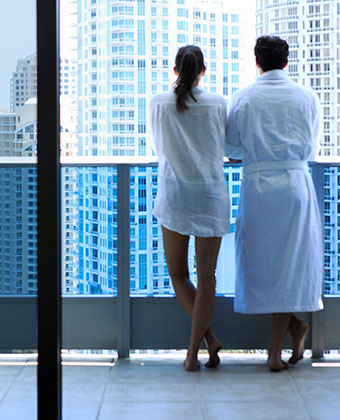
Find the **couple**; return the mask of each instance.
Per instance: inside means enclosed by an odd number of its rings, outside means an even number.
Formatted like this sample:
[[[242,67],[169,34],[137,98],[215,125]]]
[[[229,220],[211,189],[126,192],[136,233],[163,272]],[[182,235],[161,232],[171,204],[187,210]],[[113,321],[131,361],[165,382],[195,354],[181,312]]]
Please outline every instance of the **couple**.
[[[229,198],[223,171],[223,157],[242,158],[244,167],[239,210],[236,227],[236,291],[234,308],[236,312],[251,314],[273,313],[272,337],[268,352],[268,364],[271,371],[280,371],[288,366],[281,358],[282,344],[287,333],[291,335],[293,352],[289,362],[295,364],[303,357],[304,343],[309,327],[293,313],[321,310],[323,306],[321,298],[323,267],[323,253],[320,215],[312,181],[306,161],[313,160],[316,153],[320,127],[320,107],[318,97],[312,90],[299,86],[287,78],[283,71],[288,61],[288,44],[278,37],[264,36],[257,39],[255,50],[256,63],[260,76],[255,83],[233,95],[227,114],[226,101],[220,96],[208,93],[198,86],[206,70],[201,50],[196,46],[189,45],[178,49],[174,70],[177,76],[173,92],[157,95],[151,100],[150,107],[154,145],[159,159],[159,182],[154,212],[162,227],[164,247],[169,273],[177,296],[192,320],[190,343],[184,365],[187,371],[197,371],[200,366],[197,356],[203,338],[210,356],[206,367],[216,367],[219,363],[218,351],[223,347],[210,326],[215,296],[215,270],[222,236],[229,231]],[[187,262],[189,235],[195,236],[197,275],[197,291],[190,281]]]

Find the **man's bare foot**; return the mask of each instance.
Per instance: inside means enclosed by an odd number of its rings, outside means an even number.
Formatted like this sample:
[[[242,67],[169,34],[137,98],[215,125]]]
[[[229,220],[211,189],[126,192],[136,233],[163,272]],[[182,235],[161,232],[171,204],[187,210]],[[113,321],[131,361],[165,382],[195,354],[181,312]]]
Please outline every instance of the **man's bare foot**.
[[[289,332],[291,336],[292,341],[293,353],[291,357],[288,362],[291,364],[295,364],[303,358],[305,340],[308,333],[309,328],[308,324],[303,321],[294,318],[289,327]]]
[[[199,370],[201,365],[201,363],[196,359],[189,359],[187,358],[184,362],[184,367],[186,371],[190,372],[194,372]]]
[[[270,356],[268,360],[268,362],[269,368],[271,372],[278,372],[280,371],[288,368],[288,364],[281,359],[272,357]]]
[[[205,366],[208,368],[213,368],[217,367],[220,363],[220,359],[218,355],[218,352],[221,350],[222,346],[221,342],[219,340],[215,340],[215,342],[209,346],[208,345],[209,358],[208,362],[206,362]]]

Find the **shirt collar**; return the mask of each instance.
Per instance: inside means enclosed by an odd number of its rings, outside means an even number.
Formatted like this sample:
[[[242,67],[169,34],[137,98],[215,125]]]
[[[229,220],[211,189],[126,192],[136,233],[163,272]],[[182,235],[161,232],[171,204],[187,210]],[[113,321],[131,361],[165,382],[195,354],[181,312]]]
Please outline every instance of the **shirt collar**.
[[[196,86],[192,88],[191,91],[193,94],[197,94],[202,92],[204,91],[200,86]]]
[[[270,70],[263,73],[258,79],[259,80],[269,80],[278,79],[287,78],[287,76],[284,71],[279,69],[274,69],[276,70]]]

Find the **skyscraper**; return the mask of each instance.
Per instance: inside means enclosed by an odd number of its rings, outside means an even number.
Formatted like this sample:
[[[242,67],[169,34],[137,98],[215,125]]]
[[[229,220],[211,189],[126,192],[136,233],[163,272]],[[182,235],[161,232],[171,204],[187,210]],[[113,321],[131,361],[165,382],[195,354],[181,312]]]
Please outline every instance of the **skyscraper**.
[[[37,96],[37,63],[36,54],[32,54],[27,57],[23,59],[18,59],[16,69],[16,71],[12,73],[12,77],[10,81],[10,108],[11,112],[15,112],[18,107],[22,107],[28,99],[32,98]]]
[[[37,176],[35,167],[11,168],[3,167],[0,172],[0,181],[1,185],[0,220],[1,225],[0,236],[0,270],[1,278],[0,287],[1,293],[16,293],[35,294],[37,289]],[[36,156],[37,140],[37,119],[36,115],[37,101],[37,77],[36,54],[32,54],[26,58],[18,60],[16,70],[12,75],[11,82],[11,94],[10,101],[13,113],[0,113],[0,156],[20,157],[25,156]],[[64,290],[73,292],[78,278],[78,253],[77,244],[78,232],[77,227],[78,201],[75,189],[77,178],[76,168],[65,168],[62,173],[64,195],[62,213],[64,217],[63,245],[64,267],[63,271]],[[74,62],[64,58],[61,62],[61,101],[63,105],[61,115],[61,148],[66,156],[75,153],[74,149],[77,145],[77,138],[75,134],[77,121],[76,99],[75,95],[76,83]],[[40,141],[49,141],[44,138]],[[72,281],[70,286],[70,277]]]
[[[207,91],[219,93],[227,99],[238,89],[250,81],[255,73],[250,71],[247,50],[254,37],[251,30],[240,33],[240,27],[249,27],[248,13],[239,13],[246,8],[231,1],[181,0],[173,1],[159,0],[116,1],[78,0],[78,7],[78,139],[78,154],[82,156],[152,156],[152,151],[148,121],[148,102],[154,94],[168,91],[175,78],[173,70],[174,60],[178,48],[189,43],[194,43],[202,48],[207,66],[207,74],[203,77],[202,85]],[[115,293],[117,266],[116,239],[116,176],[114,170],[105,168],[79,169],[79,277],[80,291],[86,293]],[[130,196],[131,290],[137,293],[167,293],[172,290],[164,258],[160,228],[152,213],[152,200],[155,196],[157,184],[157,168],[131,168]],[[190,260],[192,272],[196,269],[192,254]],[[237,206],[236,197],[233,202],[234,210]]]
[[[35,294],[37,290],[37,196],[36,192],[37,182],[36,169],[27,167],[3,167],[0,171],[0,192],[1,196],[0,211],[0,294]],[[18,156],[35,156],[36,144],[36,99],[24,100],[17,106],[16,113],[0,114],[0,150],[1,156],[13,157]],[[26,77],[19,74],[20,80],[26,80]]]
[[[340,81],[340,48],[339,44],[340,36],[338,25],[340,14],[340,4],[333,1],[312,2],[307,0],[297,0],[293,1],[273,0],[267,1],[257,0],[256,19],[256,28],[257,36],[264,34],[275,34],[285,39],[290,46],[289,61],[287,73],[292,80],[317,91],[321,101],[323,117],[323,130],[321,142],[321,154],[325,156],[340,156]]]
[[[7,113],[1,112],[0,115],[0,156],[14,156],[14,151],[16,122],[16,118],[15,113]]]

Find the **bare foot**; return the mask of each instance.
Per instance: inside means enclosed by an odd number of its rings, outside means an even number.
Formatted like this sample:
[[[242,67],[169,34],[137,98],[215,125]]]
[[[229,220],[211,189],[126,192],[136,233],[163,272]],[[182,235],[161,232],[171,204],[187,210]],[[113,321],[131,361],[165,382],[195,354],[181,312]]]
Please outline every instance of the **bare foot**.
[[[305,340],[308,332],[309,328],[308,324],[303,321],[299,320],[295,318],[291,324],[289,328],[289,332],[291,336],[292,341],[293,353],[291,357],[288,362],[291,364],[295,364],[303,358]]]
[[[280,371],[288,368],[288,364],[281,359],[275,358],[270,356],[268,360],[268,362],[269,368],[271,372],[278,372]]]
[[[199,370],[201,365],[199,361],[196,359],[189,359],[187,358],[184,362],[184,367],[186,371],[190,372],[194,372]]]
[[[267,364],[269,364],[269,360],[271,356],[271,346],[270,346],[267,351]]]
[[[215,342],[209,346],[208,347],[209,357],[210,355],[208,362],[206,362],[205,366],[208,368],[213,368],[217,367],[220,363],[220,359],[218,355],[218,352],[221,350],[222,346],[221,342],[219,340],[215,340]]]

